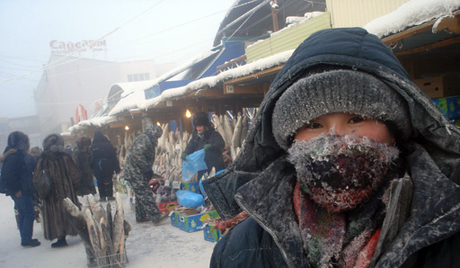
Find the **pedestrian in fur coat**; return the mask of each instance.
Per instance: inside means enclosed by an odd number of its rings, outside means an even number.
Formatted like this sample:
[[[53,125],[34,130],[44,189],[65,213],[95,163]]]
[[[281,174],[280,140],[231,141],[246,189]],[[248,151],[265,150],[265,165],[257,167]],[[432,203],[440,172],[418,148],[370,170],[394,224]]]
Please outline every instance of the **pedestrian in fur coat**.
[[[96,191],[94,182],[93,173],[90,164],[92,160],[92,151],[88,148],[91,144],[91,139],[88,137],[80,137],[76,143],[77,146],[73,154],[73,159],[79,170],[81,175],[81,180],[79,186],[77,190],[77,195],[82,196],[90,194],[96,194]]]
[[[53,184],[53,189],[49,196],[43,200],[43,226],[45,239],[50,240],[58,239],[50,246],[54,248],[67,246],[66,235],[70,235],[74,236],[78,234],[76,229],[72,225],[68,218],[67,218],[63,202],[64,198],[69,198],[75,205],[79,206],[76,191],[80,182],[80,174],[77,167],[69,155],[64,151],[64,140],[60,134],[51,134],[43,140],[43,148],[44,150],[38,160],[33,181],[36,189],[38,186],[37,181],[41,172],[46,169],[47,170]]]

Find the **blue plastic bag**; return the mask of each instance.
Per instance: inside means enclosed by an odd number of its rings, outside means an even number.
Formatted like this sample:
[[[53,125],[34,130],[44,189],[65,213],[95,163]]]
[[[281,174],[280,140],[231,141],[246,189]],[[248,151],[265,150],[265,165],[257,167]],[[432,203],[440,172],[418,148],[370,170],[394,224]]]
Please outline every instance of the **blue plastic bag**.
[[[204,198],[201,194],[190,192],[192,191],[186,190],[180,190],[176,192],[176,193],[178,204],[185,207],[189,207],[196,208],[200,206],[205,206]]]
[[[182,178],[183,178],[185,182],[187,182],[199,171],[208,169],[206,164],[204,160],[205,154],[205,150],[201,149],[187,156],[185,161],[183,161],[182,168]]]

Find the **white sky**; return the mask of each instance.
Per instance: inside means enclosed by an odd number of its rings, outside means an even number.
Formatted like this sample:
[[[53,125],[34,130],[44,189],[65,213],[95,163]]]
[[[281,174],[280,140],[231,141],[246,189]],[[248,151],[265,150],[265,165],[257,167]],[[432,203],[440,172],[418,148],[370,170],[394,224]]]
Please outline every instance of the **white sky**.
[[[219,26],[226,13],[236,0],[201,0],[197,1],[183,0],[59,0],[0,0],[0,117],[15,117],[35,115],[33,93],[43,72],[39,69],[48,62],[51,52],[50,41],[75,42],[98,39],[105,36],[108,52],[98,52],[95,58],[112,61],[125,61],[147,59],[160,63],[182,62],[210,49]],[[81,56],[90,58],[94,56],[90,53]]]

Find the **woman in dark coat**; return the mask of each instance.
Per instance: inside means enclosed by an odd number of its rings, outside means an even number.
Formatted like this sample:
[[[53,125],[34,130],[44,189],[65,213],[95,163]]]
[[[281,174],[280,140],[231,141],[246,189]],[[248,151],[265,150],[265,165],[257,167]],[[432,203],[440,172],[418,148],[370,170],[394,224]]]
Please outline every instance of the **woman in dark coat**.
[[[82,196],[90,194],[96,194],[96,191],[94,182],[92,169],[90,164],[92,160],[92,151],[88,148],[91,144],[91,139],[87,137],[80,137],[76,143],[77,146],[73,154],[73,159],[78,168],[80,172],[81,178],[79,186],[77,190],[77,195]]]
[[[80,180],[80,174],[77,167],[69,155],[65,151],[63,138],[58,134],[51,134],[43,140],[43,148],[44,150],[38,160],[33,179],[34,185],[37,190],[38,186],[38,179],[43,170],[47,170],[53,184],[52,190],[49,196],[43,200],[43,224],[45,239],[50,240],[59,239],[50,246],[54,247],[60,247],[67,246],[66,235],[77,236],[77,230],[73,227],[66,214],[63,202],[64,198],[69,198],[75,205],[79,206],[79,204],[76,193]]]
[[[40,242],[36,239],[32,239],[33,229],[33,224],[35,217],[33,198],[35,191],[32,182],[32,176],[35,163],[34,159],[28,155],[29,145],[29,139],[27,135],[19,131],[15,131],[10,134],[8,138],[8,145],[4,152],[11,152],[4,158],[1,174],[1,190],[11,197],[15,204],[15,208],[18,212],[17,221],[21,237],[21,245],[34,247],[40,245]]]
[[[103,201],[114,200],[113,193],[113,175],[120,173],[120,168],[119,163],[116,152],[116,148],[112,145],[106,136],[105,137],[101,131],[95,131],[93,139],[92,144],[90,148],[93,154],[93,159],[91,163],[91,167],[93,171],[94,176],[96,177],[98,190],[99,190],[100,200]]]
[[[392,52],[375,36],[360,28],[339,28],[316,32],[302,43],[286,63],[273,82],[260,107],[239,155],[228,170],[202,183],[207,195],[223,219],[229,219],[243,211],[249,216],[229,231],[215,247],[211,262],[211,267],[400,267],[426,268],[431,267],[460,267],[460,129],[449,122],[428,97],[417,88]],[[364,135],[362,126],[370,126],[373,130]],[[337,116],[343,121],[335,121]]]

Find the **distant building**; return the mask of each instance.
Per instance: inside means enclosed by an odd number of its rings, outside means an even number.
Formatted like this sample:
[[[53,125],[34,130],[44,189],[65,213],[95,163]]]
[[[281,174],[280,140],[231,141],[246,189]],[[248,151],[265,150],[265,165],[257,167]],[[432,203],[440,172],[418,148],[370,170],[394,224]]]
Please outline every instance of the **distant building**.
[[[119,63],[100,60],[65,56],[52,54],[35,92],[35,103],[38,116],[42,139],[47,135],[51,133],[60,133],[67,132],[69,127],[77,121],[85,119],[99,109],[100,101],[106,98],[111,86],[116,83],[124,82],[150,80],[169,70],[173,66],[159,66],[155,64],[153,60],[149,60],[126,62]]]

